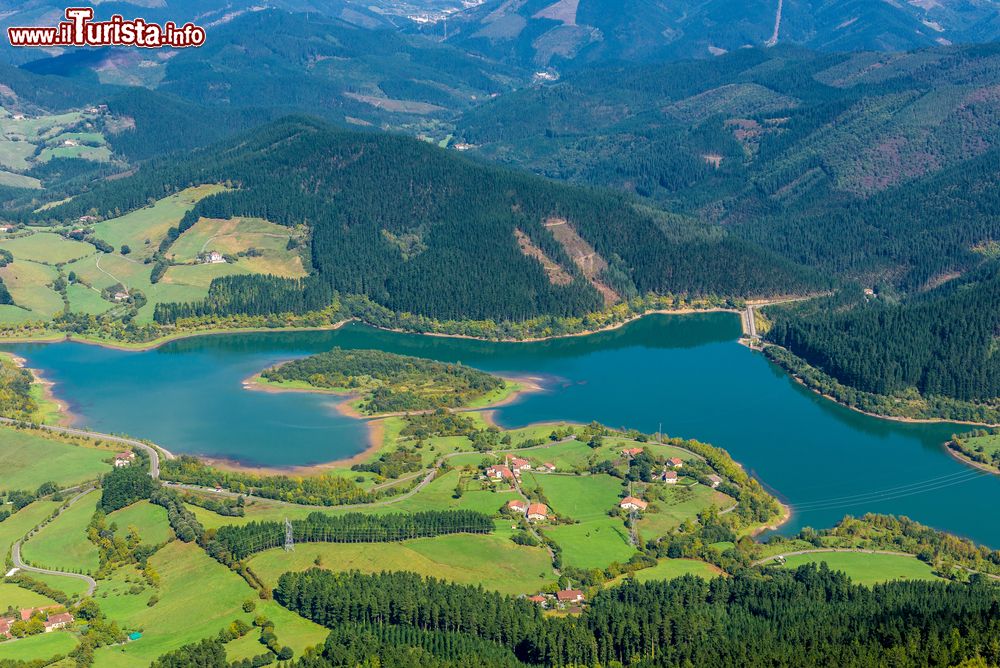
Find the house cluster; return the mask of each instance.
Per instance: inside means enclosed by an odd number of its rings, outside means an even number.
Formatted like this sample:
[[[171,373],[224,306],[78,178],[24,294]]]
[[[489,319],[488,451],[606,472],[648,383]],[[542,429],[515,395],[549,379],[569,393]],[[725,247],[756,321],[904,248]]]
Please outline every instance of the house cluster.
[[[549,514],[549,510],[546,504],[540,503],[527,503],[521,500],[511,500],[505,505],[509,510],[513,512],[524,514],[529,521],[542,521],[547,519]]]
[[[114,460],[114,464],[115,468],[120,468],[129,466],[135,461],[135,453],[132,451],[121,453],[116,453]]]
[[[544,608],[558,608],[563,609],[568,608],[571,612],[586,600],[583,591],[576,589],[566,589],[558,591],[555,595],[546,595],[540,594],[528,597],[527,600]]]
[[[494,465],[486,468],[486,475],[490,480],[501,481],[505,480],[512,481],[519,481],[523,471],[533,470],[533,466],[529,460],[517,457],[506,457],[504,465]],[[550,473],[556,471],[556,467],[551,463],[546,462],[538,466],[537,471]]]
[[[45,633],[66,627],[74,621],[72,614],[65,612],[48,612],[61,606],[47,606],[49,607],[29,608],[21,609],[16,616],[0,617],[0,636],[12,637],[12,628],[19,622],[27,623],[36,617],[43,623]]]

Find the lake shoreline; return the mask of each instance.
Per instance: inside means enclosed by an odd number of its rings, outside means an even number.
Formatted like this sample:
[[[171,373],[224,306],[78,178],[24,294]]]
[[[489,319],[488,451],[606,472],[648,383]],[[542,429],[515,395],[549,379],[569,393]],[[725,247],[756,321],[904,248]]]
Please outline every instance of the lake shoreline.
[[[264,466],[242,463],[239,459],[192,455],[207,464],[227,471],[267,475],[316,475],[366,462],[384,446],[384,421],[390,418],[429,413],[434,410],[370,415],[362,415],[352,404],[360,395],[321,388],[282,387],[261,382],[259,372],[243,380],[242,387],[247,390],[269,393],[298,393],[323,394],[344,398],[333,407],[340,414],[365,422],[368,446],[351,456],[309,465]],[[496,409],[514,403],[526,394],[543,391],[542,379],[534,376],[503,376],[504,381],[517,384],[517,388],[499,400],[481,407],[449,409],[457,413],[479,413],[488,425],[495,425],[493,415]]]
[[[332,324],[319,326],[261,327],[196,330],[169,334],[146,342],[134,343],[115,341],[60,332],[47,332],[32,336],[0,338],[0,346],[24,344],[47,344],[69,342],[85,344],[118,351],[141,352],[153,350],[176,341],[198,337],[263,333],[281,333],[334,331],[349,323],[356,322],[381,331],[431,337],[463,339],[494,343],[534,343],[566,338],[588,336],[616,330],[650,315],[690,315],[702,313],[725,313],[740,314],[742,310],[719,307],[703,308],[688,307],[677,309],[659,309],[647,311],[599,328],[542,337],[514,338],[506,337],[498,339],[468,335],[428,331],[417,331],[376,325],[355,317],[345,319]]]

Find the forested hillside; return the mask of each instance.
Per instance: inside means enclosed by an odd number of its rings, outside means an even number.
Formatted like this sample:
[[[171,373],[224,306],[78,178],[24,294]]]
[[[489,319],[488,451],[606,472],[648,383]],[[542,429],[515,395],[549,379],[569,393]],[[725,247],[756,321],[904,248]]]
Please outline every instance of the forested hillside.
[[[1000,36],[999,7],[994,1],[950,0],[946,2],[872,2],[865,0],[697,0],[649,0],[625,2],[618,0],[522,0],[518,2],[489,0],[451,19],[448,42],[492,56],[559,69],[583,68],[594,63],[685,58],[708,58],[741,48],[790,43],[822,51],[898,51],[943,44],[990,41]]]
[[[689,576],[670,581],[629,584],[600,592],[579,617],[543,617],[535,604],[405,573],[370,576],[314,570],[283,575],[275,592],[277,602],[333,630],[320,659],[302,659],[301,667],[351,666],[414,652],[425,660],[393,665],[464,666],[452,649],[480,639],[511,654],[490,653],[491,665],[514,666],[516,660],[532,665],[719,666],[886,665],[894,662],[910,666],[954,665],[981,658],[988,666],[998,660],[995,636],[1000,630],[1000,590],[987,584],[964,585],[900,581],[869,588],[853,585],[845,575],[812,565],[792,571],[771,570],[764,576],[744,574],[707,581]]]
[[[1000,393],[1000,355],[996,344],[1000,335],[1000,264],[992,262],[982,268],[931,291],[894,303],[884,297],[844,294],[799,305],[771,308],[767,312],[775,321],[766,338],[785,347],[846,385],[877,394],[903,394],[914,389],[927,396],[940,395],[975,402],[995,402]]]
[[[522,90],[465,113],[457,131],[480,155],[530,168],[546,176],[619,188],[659,201],[666,207],[728,225],[735,234],[780,253],[789,259],[872,284],[883,281],[908,289],[918,288],[939,275],[967,269],[982,259],[974,250],[996,238],[997,148],[1000,144],[1000,98],[996,97],[998,45],[936,49],[905,54],[818,54],[797,49],[745,50],[715,59],[641,66],[614,65],[576,74],[560,82]]]
[[[648,292],[699,295],[751,296],[810,291],[829,284],[809,270],[790,264],[725,233],[644,212],[628,197],[555,184],[533,176],[475,164],[418,141],[388,135],[341,131],[314,120],[295,118],[278,122],[237,139],[184,157],[153,162],[134,176],[106,183],[43,215],[47,219],[73,219],[95,209],[100,215],[131,209],[193,183],[231,183],[235,189],[202,199],[179,223],[181,232],[202,217],[256,216],[284,225],[309,224],[312,229],[313,284],[344,293],[364,294],[388,308],[446,319],[477,318],[521,320],[541,314],[580,315],[619,299]],[[569,256],[580,251],[581,240],[604,260],[599,272]],[[278,292],[271,303],[243,299],[254,312],[289,310]],[[232,279],[228,288],[245,294],[265,279]],[[566,224],[571,231],[559,241],[550,230],[553,223]],[[559,266],[546,269],[541,257]]]

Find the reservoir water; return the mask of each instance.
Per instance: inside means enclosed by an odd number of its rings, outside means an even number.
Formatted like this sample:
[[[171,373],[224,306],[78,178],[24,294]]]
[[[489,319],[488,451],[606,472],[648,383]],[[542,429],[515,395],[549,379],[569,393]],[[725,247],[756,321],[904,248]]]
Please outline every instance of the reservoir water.
[[[176,341],[151,351],[128,352],[75,343],[6,345],[53,381],[57,395],[69,403],[79,426],[147,438],[177,453],[194,453],[271,466],[312,464],[351,456],[366,446],[364,424],[335,412],[332,397],[307,394],[270,394],[243,390],[241,380],[276,362],[338,347],[378,349],[462,363],[493,372],[541,377],[545,388],[497,411],[497,422],[509,428],[546,420],[599,421],[613,427],[632,427],[651,432],[695,438],[727,449],[748,470],[795,510],[782,532],[791,534],[803,526],[828,527],[846,515],[873,512],[901,514],[994,547],[1000,547],[1000,515],[987,510],[1000,498],[1000,478],[968,467],[947,454],[941,444],[962,426],[939,424],[905,424],[865,416],[839,406],[801,387],[759,354],[737,344],[739,317],[725,312],[678,316],[649,316],[620,329],[589,336],[530,343],[501,343],[390,333],[355,324],[334,331],[203,336]]]

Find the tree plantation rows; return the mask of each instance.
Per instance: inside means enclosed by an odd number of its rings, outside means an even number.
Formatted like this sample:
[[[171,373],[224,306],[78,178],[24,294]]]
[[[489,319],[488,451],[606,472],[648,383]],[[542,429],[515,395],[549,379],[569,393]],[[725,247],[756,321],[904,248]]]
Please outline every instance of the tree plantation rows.
[[[313,512],[304,520],[291,521],[293,539],[297,542],[369,543],[390,542],[457,533],[485,534],[493,532],[494,526],[491,517],[478,512],[463,510],[426,511],[409,514],[396,513],[383,515],[352,513],[336,516]],[[214,539],[229,554],[225,562],[240,561],[255,553],[284,545],[286,527],[280,522],[251,522],[244,525],[219,527]]]

